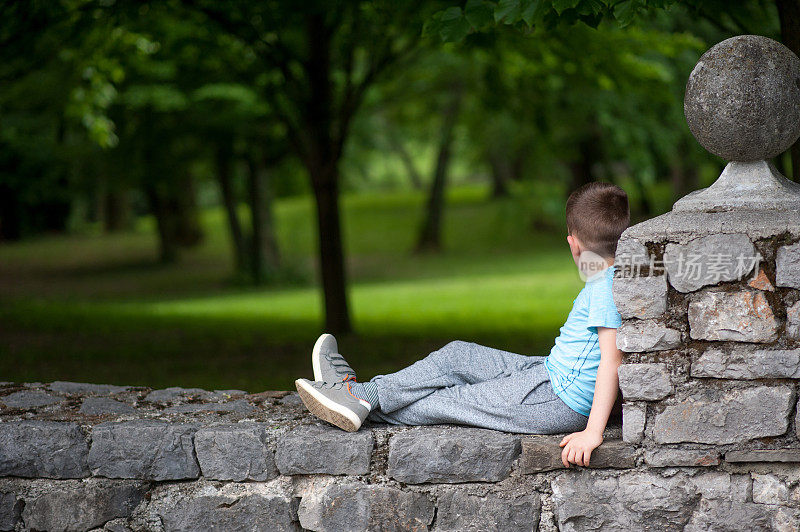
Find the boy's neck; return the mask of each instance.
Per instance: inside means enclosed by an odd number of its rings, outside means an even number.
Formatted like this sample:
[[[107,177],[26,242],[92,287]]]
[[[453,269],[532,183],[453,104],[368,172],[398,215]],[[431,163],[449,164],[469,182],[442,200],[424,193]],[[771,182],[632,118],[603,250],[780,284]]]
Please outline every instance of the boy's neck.
[[[601,278],[601,274],[608,271],[614,264],[615,262],[613,258],[604,258],[602,262],[606,265],[604,268],[596,270],[592,275],[587,275],[586,282],[589,282]],[[580,271],[580,264],[578,267]]]

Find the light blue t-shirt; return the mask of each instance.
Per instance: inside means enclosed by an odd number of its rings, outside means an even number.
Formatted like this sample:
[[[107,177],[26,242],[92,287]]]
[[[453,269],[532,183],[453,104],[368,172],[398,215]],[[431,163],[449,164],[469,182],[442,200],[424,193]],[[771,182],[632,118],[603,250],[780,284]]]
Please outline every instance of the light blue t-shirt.
[[[561,328],[553,348],[545,360],[545,366],[549,373],[554,392],[572,409],[588,417],[592,405],[598,366],[601,358],[598,338],[597,327],[618,328],[621,323],[621,317],[612,298],[612,281],[614,273],[614,265],[588,280],[573,302],[573,306],[565,323]]]

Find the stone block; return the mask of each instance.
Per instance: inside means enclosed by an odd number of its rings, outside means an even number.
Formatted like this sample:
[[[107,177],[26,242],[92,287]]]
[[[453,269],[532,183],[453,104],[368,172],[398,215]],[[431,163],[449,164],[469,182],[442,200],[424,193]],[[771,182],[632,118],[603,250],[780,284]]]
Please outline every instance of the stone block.
[[[187,413],[210,412],[220,412],[218,413],[233,412],[247,414],[251,413],[256,409],[249,402],[243,399],[239,399],[233,401],[221,403],[212,402],[202,403],[193,403],[173,405],[163,411],[170,413]]]
[[[455,532],[485,530],[501,530],[505,532],[526,532],[538,529],[541,507],[540,495],[534,491],[528,495],[513,496],[509,495],[489,494],[483,497],[456,491],[443,494],[438,498],[436,528],[437,532]]]
[[[169,387],[164,389],[153,390],[145,396],[144,401],[156,403],[168,403],[191,398],[205,400],[210,400],[214,394],[207,390],[196,388]]]
[[[21,390],[2,397],[0,397],[0,402],[11,408],[30,409],[62,402],[63,398],[54,396],[42,391],[36,390]]]
[[[519,437],[496,431],[474,428],[435,428],[422,427],[394,434],[389,441],[388,475],[398,481],[411,484],[431,483],[486,482],[501,481],[509,475],[513,462],[520,453],[520,444]]]
[[[618,242],[615,258],[615,264],[618,270],[623,270],[627,268],[632,268],[631,274],[634,268],[644,266],[649,266],[651,257],[645,246],[639,240],[628,238],[621,238]]]
[[[625,399],[630,400],[658,400],[670,395],[673,391],[670,374],[666,365],[661,363],[636,363],[632,364],[623,364],[618,367],[619,386]]]
[[[746,530],[755,531],[771,531],[776,529],[773,525],[775,509],[762,505],[749,502],[734,502],[722,499],[702,499],[691,514],[691,519],[683,530],[687,532],[730,531],[742,530],[746,523]]]
[[[560,457],[564,448],[559,445],[564,435],[553,436],[549,435],[533,435],[522,437],[522,457],[520,461],[520,469],[523,474],[532,474],[544,471],[559,469],[565,469]],[[619,440],[606,440],[591,453],[589,468],[628,468],[635,467],[635,450],[633,446]]]
[[[52,489],[33,498],[26,498],[22,518],[27,528],[33,530],[87,530],[102,526],[111,519],[129,516],[134,508],[144,499],[147,488],[145,484],[129,481],[111,481],[103,479],[89,479],[83,482],[72,482],[60,483]]]
[[[16,524],[20,521],[21,514],[24,504],[23,500],[18,497],[16,493],[12,492],[0,492],[0,530],[6,531],[15,529]]]
[[[800,242],[790,245],[783,246],[778,249],[776,257],[776,286],[783,287],[800,288]]]
[[[526,436],[522,438],[522,457],[520,460],[520,471],[524,474],[528,475],[542,471],[549,471],[555,469],[564,469],[564,464],[561,460],[561,451],[564,449],[558,445],[563,436],[536,435],[532,436]]]
[[[783,505],[800,505],[800,486],[791,487],[785,482],[775,475],[771,474],[767,474],[751,473],[753,481],[752,490],[752,498],[753,502],[762,504]]]
[[[796,406],[795,413],[795,432],[796,436],[800,439],[800,401],[798,401]]]
[[[702,236],[723,233],[740,233],[745,226],[749,237],[753,241],[790,233],[794,237],[800,237],[800,217],[797,210],[771,210],[768,216],[764,216],[764,212],[737,209],[723,212],[669,212],[649,219],[630,227],[623,232],[621,238],[633,238],[642,242],[655,241],[669,241],[683,244]]]
[[[92,428],[92,443],[89,453],[89,465],[93,475],[111,478],[124,478],[158,480],[172,480],[196,478],[200,476],[200,469],[196,460],[193,445],[193,437],[197,427],[192,424],[176,424],[153,420],[136,420],[132,421],[101,423]]]
[[[788,448],[784,449],[757,449],[728,451],[725,455],[725,460],[729,462],[800,462],[800,448]]]
[[[659,449],[646,449],[644,456],[644,460],[647,465],[651,467],[702,467],[715,466],[720,463],[719,456],[717,452],[707,450],[685,449],[657,448]]]
[[[31,420],[0,422],[0,476],[40,477],[51,478],[81,478],[90,475],[87,465],[88,445],[86,439],[76,423]]]
[[[617,347],[624,352],[639,352],[667,350],[677,348],[681,342],[681,333],[677,330],[668,327],[654,320],[625,320],[617,330]]]
[[[731,475],[723,472],[709,471],[691,475],[686,472],[678,471],[663,475],[653,470],[630,470],[614,476],[586,470],[560,473],[552,482],[554,512],[559,531],[618,530],[682,531],[694,516],[692,510],[702,501],[727,507],[751,504],[746,502],[750,479],[748,475]],[[704,530],[741,530],[741,524],[750,522],[743,519],[739,521],[739,528],[711,527]],[[711,507],[706,513],[713,513]]]
[[[88,415],[123,414],[136,412],[136,410],[133,406],[107,397],[88,397],[83,400],[80,410],[80,413]]]
[[[760,386],[695,396],[691,396],[679,404],[666,406],[662,412],[656,414],[653,426],[653,439],[658,443],[669,443],[690,442],[714,444],[724,444],[741,442],[757,438],[782,435],[787,431],[789,422],[788,417],[794,404],[795,395],[793,387],[782,385],[778,386]]]
[[[613,297],[618,310],[623,319],[638,318],[643,319],[660,317],[667,309],[667,287],[666,276],[617,277],[613,279],[612,287]]]
[[[238,389],[226,389],[224,390],[214,390],[214,394],[223,398],[227,398],[245,395],[249,395],[247,391]]]
[[[781,506],[774,506],[769,508],[775,508],[772,518],[772,529],[780,531],[794,531],[798,530],[798,523],[800,523],[800,511],[796,508],[792,508]]]
[[[716,234],[694,239],[685,244],[668,243],[665,249],[664,262],[669,282],[678,292],[688,293],[710,285],[740,279],[752,271],[758,259],[757,251],[746,234]]]
[[[725,471],[713,470],[707,470],[699,473],[691,477],[691,484],[694,490],[706,499],[725,499],[737,502],[743,502],[747,501],[751,483],[751,477],[747,474],[731,474]]]
[[[636,467],[636,451],[635,447],[620,440],[605,440],[601,445],[592,452],[590,459],[590,467],[595,468],[613,468],[624,469]]]
[[[335,530],[340,531],[405,530],[423,531],[428,530],[434,515],[434,505],[425,493],[407,492],[391,487],[378,485],[356,484],[331,484],[322,489],[310,492],[302,498],[298,511],[300,523],[303,528],[315,531]]]
[[[293,392],[278,400],[278,404],[289,406],[302,406],[303,404],[297,392]]]
[[[691,364],[691,375],[697,377],[708,377],[734,379],[786,378],[800,378],[800,349],[787,350],[747,349],[742,348],[725,350],[710,348],[703,353]]]
[[[778,323],[767,300],[762,292],[745,290],[737,292],[701,292],[695,295],[689,303],[688,312],[690,335],[693,339],[723,341],[731,341],[765,343],[773,341],[777,337]]]
[[[105,384],[97,384],[76,382],[60,381],[54,381],[49,385],[49,389],[56,392],[66,394],[83,394],[106,395],[111,395],[129,390],[131,386],[121,386]]]
[[[349,433],[333,427],[317,425],[304,425],[295,428],[281,436],[278,442],[275,459],[279,471],[285,475],[327,474],[336,475],[366,475],[369,471],[370,461],[374,443],[374,437],[370,431],[361,431]]]
[[[231,484],[221,487],[217,487],[203,483],[196,483],[200,485],[170,485],[166,490],[155,492],[150,507],[155,521],[163,524],[163,529],[170,531],[212,531],[245,530],[278,532],[283,531],[299,531],[295,501],[282,493],[271,492],[268,487],[257,484]]]
[[[129,526],[129,518],[117,518],[110,521],[106,522],[102,529],[103,532],[132,532],[133,529]]]
[[[679,473],[670,477],[663,477],[651,471],[637,471],[625,472],[619,477],[603,475],[585,468],[559,474],[551,483],[553,494],[552,498],[557,529],[563,532],[576,532],[590,530],[611,530],[620,531],[637,530],[680,531],[692,515],[686,509],[693,505],[696,495],[686,475]]]
[[[785,331],[788,337],[795,340],[800,340],[800,301],[799,301],[788,307],[786,312],[787,314]]]
[[[631,443],[635,444],[639,443],[643,440],[646,418],[646,407],[643,405],[635,405],[623,403],[622,422],[622,440],[627,443]]]
[[[265,424],[239,423],[200,428],[195,434],[194,439],[195,452],[203,477],[208,479],[242,481],[247,480],[264,481],[278,476],[273,453],[267,445],[267,436]]]
[[[524,474],[533,474],[539,472],[565,468],[561,459],[561,453],[563,449],[559,445],[563,436],[540,435],[524,436],[521,443],[522,449],[520,464],[520,471]]]

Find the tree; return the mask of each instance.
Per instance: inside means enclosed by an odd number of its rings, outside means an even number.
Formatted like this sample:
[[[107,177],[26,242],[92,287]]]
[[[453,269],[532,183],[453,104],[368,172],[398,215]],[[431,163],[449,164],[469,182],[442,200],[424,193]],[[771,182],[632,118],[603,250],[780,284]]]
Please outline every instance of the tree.
[[[92,6],[87,2],[10,1],[0,4],[0,128],[0,239],[17,239],[43,231],[63,231],[66,227],[77,186],[75,176],[76,160],[69,156],[73,151],[87,153],[87,135],[100,144],[108,145],[113,139],[109,121],[103,120],[102,111],[109,103],[110,79],[116,74],[115,64],[106,64],[98,69],[89,68],[94,64],[96,39],[108,28],[99,23],[91,24],[85,16]],[[126,46],[124,35],[107,46]]]
[[[256,89],[257,65],[250,56],[249,49],[225,33],[210,32],[204,26],[206,19],[202,14],[182,10],[177,2],[144,4],[132,9],[128,6],[104,11],[117,30],[135,31],[146,44],[147,53],[142,59],[126,61],[126,79],[119,87],[120,96],[115,103],[118,121],[127,125],[120,152],[129,152],[130,166],[140,170],[139,178],[157,221],[162,261],[176,260],[178,247],[195,243],[200,235],[194,191],[196,161],[207,160],[220,191],[228,221],[234,266],[237,278],[262,283],[268,271],[276,271],[278,256],[271,220],[268,189],[263,164],[278,162],[286,150],[286,143],[276,141],[274,118]],[[248,196],[251,226],[249,230],[240,218],[239,209],[243,194]],[[272,152],[280,149],[281,157],[270,156],[254,162],[262,151],[254,148],[259,143],[270,144]],[[242,174],[247,174],[248,187],[240,186]],[[244,162],[248,163],[245,172],[240,171]]]
[[[439,251],[441,247],[441,236],[445,189],[452,153],[455,127],[458,119],[463,97],[463,88],[456,84],[452,88],[448,103],[442,113],[442,119],[441,130],[434,172],[427,204],[426,216],[420,231],[416,247],[417,252],[432,251]]]
[[[284,2],[243,2],[233,5],[203,0],[183,0],[184,7],[205,15],[211,23],[248,46],[257,58],[268,83],[262,94],[284,126],[293,151],[302,162],[309,176],[316,203],[319,260],[324,296],[326,329],[344,334],[352,329],[348,300],[339,204],[340,180],[339,165],[352,121],[363,100],[365,93],[388,68],[407,56],[416,46],[426,12],[418,2],[367,1],[309,2],[290,5]]]
[[[724,0],[563,0],[467,0],[466,4],[452,2],[450,6],[435,13],[426,26],[427,33],[438,35],[443,41],[460,41],[470,34],[501,26],[510,26],[526,34],[534,28],[552,29],[558,26],[580,23],[595,28],[603,21],[613,21],[623,28],[641,17],[670,10],[672,14],[683,11],[692,15],[683,21],[683,28],[672,25],[675,30],[697,27],[697,17],[716,28],[717,39],[709,42],[739,34],[756,34],[767,35],[779,40],[800,56],[800,3],[796,0],[751,0],[736,2]],[[800,181],[800,142],[796,142],[790,150],[793,180]]]

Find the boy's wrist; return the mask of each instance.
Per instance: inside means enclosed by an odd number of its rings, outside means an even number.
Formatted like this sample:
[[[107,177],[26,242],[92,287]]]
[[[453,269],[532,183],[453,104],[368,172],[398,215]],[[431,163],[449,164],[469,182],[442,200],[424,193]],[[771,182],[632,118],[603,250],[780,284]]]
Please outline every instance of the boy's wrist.
[[[593,434],[599,436],[602,438],[604,432],[604,428],[592,427],[594,426],[587,425],[585,432]]]

